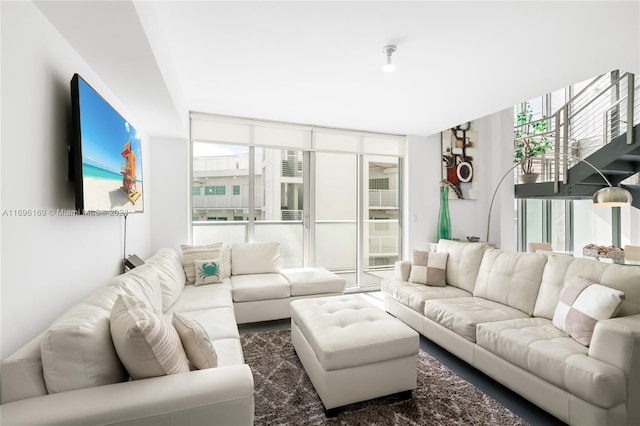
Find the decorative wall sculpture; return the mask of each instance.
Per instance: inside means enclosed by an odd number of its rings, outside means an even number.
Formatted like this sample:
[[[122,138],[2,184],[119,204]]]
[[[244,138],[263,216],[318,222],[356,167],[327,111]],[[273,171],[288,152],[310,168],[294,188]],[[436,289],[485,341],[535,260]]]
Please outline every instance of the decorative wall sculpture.
[[[449,194],[449,199],[477,199],[477,183],[476,162],[475,158],[477,151],[477,131],[475,130],[473,122],[467,122],[450,129],[446,130],[441,133],[442,156],[441,160],[442,166],[442,181],[446,182],[450,189]]]

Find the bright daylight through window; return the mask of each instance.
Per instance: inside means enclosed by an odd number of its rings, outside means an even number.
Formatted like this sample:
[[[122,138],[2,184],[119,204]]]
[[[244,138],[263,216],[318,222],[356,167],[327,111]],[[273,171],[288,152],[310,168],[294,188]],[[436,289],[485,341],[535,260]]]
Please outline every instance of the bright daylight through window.
[[[392,274],[394,262],[401,259],[402,175],[402,159],[405,137],[252,120],[194,113],[191,117],[192,171],[192,239],[194,244],[253,242],[280,242],[284,268],[321,266],[343,277],[350,287],[375,287]]]

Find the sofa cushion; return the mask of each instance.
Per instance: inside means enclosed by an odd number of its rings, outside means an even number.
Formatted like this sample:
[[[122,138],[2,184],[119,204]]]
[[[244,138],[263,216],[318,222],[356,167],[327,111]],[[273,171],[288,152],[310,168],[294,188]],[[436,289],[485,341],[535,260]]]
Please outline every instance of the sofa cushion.
[[[625,297],[624,293],[595,283],[579,276],[573,279],[570,285],[565,288],[562,293],[554,314],[553,323],[559,329],[566,332],[580,344],[589,346],[596,322],[614,317],[618,311]]]
[[[161,312],[155,310],[145,302],[127,295],[119,295],[112,310],[110,318],[110,326],[112,338],[117,352],[120,359],[133,379],[139,379],[186,372],[190,371],[188,361],[177,332],[170,322],[165,319]]]
[[[517,253],[504,251],[496,249],[486,249],[480,267],[473,295],[507,305],[520,310],[530,316],[533,312],[547,258],[545,255],[533,253]]]
[[[213,343],[221,339],[234,338],[239,338],[239,333],[234,311],[233,307],[219,307],[215,308],[194,311],[182,312],[182,316],[198,322],[203,328]],[[165,316],[170,320],[171,316]]]
[[[411,268],[411,261],[407,260],[403,260],[399,261],[396,261],[394,265],[394,274],[393,279],[408,282],[410,274]]]
[[[281,270],[281,253],[280,244],[276,242],[269,242],[265,243],[240,243],[234,244],[231,248],[231,263],[232,275],[260,274],[277,273]]]
[[[533,315],[552,319],[562,291],[576,276],[581,276],[589,280],[625,293],[625,299],[620,309],[619,316],[634,315],[640,313],[640,268],[601,262],[592,259],[563,257],[559,256],[549,256],[543,279]]]
[[[278,273],[262,273],[264,274],[240,275],[235,275],[231,277],[231,281],[234,302],[241,302],[261,300],[285,298],[290,297],[290,284],[283,276]]]
[[[182,253],[182,262],[186,277],[186,284],[194,284],[196,275],[194,260],[198,259],[201,260],[206,260],[218,258],[222,259],[221,267],[222,274],[221,279],[230,276],[231,271],[228,267],[230,260],[228,249],[221,243],[212,243],[214,244],[198,245],[181,245]]]
[[[163,306],[162,288],[157,270],[155,266],[150,264],[144,264],[116,277],[109,281],[108,285],[112,286],[121,287],[125,293],[133,297],[146,302],[152,305],[154,309],[162,310]]]
[[[409,278],[409,282],[424,284],[431,286],[445,287],[446,283],[446,268],[448,253],[442,253],[422,251],[413,249],[413,259]]]
[[[241,343],[239,338],[226,338],[224,339],[211,340],[216,351],[218,362],[218,367],[223,367],[245,364]]]
[[[41,352],[43,373],[48,393],[54,393],[120,382],[127,380],[128,374],[119,359],[111,338],[109,320],[112,308],[118,295],[123,294],[125,290],[116,286],[106,286],[97,290],[81,302],[75,305],[54,321],[44,334],[41,343]]]
[[[492,301],[476,297],[461,297],[463,298],[429,300],[425,302],[424,313],[426,317],[451,330],[457,334],[473,342],[476,342],[476,326],[481,323],[487,322],[502,321],[510,319],[527,317],[527,315],[517,309]]]
[[[196,276],[194,285],[197,286],[205,284],[209,284],[222,283],[223,276],[221,268],[222,264],[222,256],[216,258],[204,260],[195,259],[194,262]]]
[[[485,250],[488,246],[482,243],[465,243],[446,240],[439,240],[437,248],[437,252],[444,252],[448,253],[446,272],[446,281],[448,285],[460,288],[469,292],[473,292],[476,283],[476,279],[483,256]]]
[[[461,297],[468,297],[472,294],[460,288],[450,286],[440,287],[435,287],[401,281],[402,280],[386,280],[382,282],[382,292],[388,295],[393,299],[412,309],[421,314],[424,314],[424,309],[425,301],[436,299],[447,299]]]
[[[219,307],[233,307],[233,301],[231,297],[231,283],[230,278],[225,278],[222,283],[214,285],[200,286],[185,286],[185,287],[180,297],[164,314],[171,314],[175,312],[181,313],[187,311],[201,310]]]
[[[202,326],[196,321],[178,313],[173,313],[172,324],[178,333],[189,362],[197,369],[217,368],[217,355],[208,335]]]
[[[534,310],[534,316],[548,319],[552,319],[561,292],[565,284],[565,280],[567,271],[574,259],[568,256],[548,255],[547,261],[543,273],[541,283]]]
[[[180,259],[176,252],[168,248],[164,248],[157,251],[155,255],[148,259],[146,263],[154,266],[158,274],[162,293],[162,309],[164,313],[180,296],[186,282],[185,272]]]
[[[331,293],[343,293],[346,285],[346,281],[335,274],[323,268],[293,268],[281,270],[281,274],[291,285],[290,292],[291,296],[298,296]]]
[[[551,383],[601,407],[614,407],[626,400],[626,386],[624,373],[620,369],[587,355],[587,348],[581,345],[554,326],[550,320],[543,318],[524,318],[505,321],[479,324],[477,328],[477,344],[490,352]]]

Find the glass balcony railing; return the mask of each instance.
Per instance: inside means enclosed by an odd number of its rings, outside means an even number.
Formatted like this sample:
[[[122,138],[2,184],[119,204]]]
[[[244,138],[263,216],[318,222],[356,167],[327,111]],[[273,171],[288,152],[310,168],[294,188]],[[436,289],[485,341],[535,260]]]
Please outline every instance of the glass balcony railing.
[[[398,190],[369,190],[369,207],[391,207],[398,208]]]
[[[356,259],[357,225],[355,220],[354,221],[320,221],[316,222],[315,264],[343,276],[348,282],[348,287],[356,287]],[[382,279],[392,274],[394,261],[399,259],[399,248],[398,221],[394,220],[366,221],[364,241],[369,243],[363,247],[363,281],[360,285],[364,287],[379,285]],[[300,219],[290,221],[255,221],[255,241],[278,241],[281,246],[283,268],[303,267],[303,227]],[[249,221],[193,221],[193,244],[208,244],[222,241],[227,244],[247,242]]]
[[[248,208],[249,204],[249,200],[248,195],[196,195],[192,196],[193,208]],[[262,197],[258,194],[256,194],[256,204],[261,205],[262,203]]]

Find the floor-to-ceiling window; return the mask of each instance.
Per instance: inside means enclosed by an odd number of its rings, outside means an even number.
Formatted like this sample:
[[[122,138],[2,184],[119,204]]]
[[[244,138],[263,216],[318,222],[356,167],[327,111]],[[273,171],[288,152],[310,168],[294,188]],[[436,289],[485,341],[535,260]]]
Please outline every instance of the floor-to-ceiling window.
[[[402,156],[404,152],[404,137],[261,121],[204,114],[191,114],[192,166],[192,240],[194,244],[222,241],[226,243],[245,242],[278,241],[282,249],[283,267],[322,266],[344,277],[350,288],[376,286],[392,273],[394,262],[401,259]]]
[[[320,152],[315,154],[315,264],[320,265],[340,274],[347,279],[348,285],[352,286],[356,285],[356,273],[358,262],[357,254],[358,242],[358,184],[358,155],[345,153]]]
[[[520,250],[526,250],[529,242],[550,242],[554,250],[579,253],[585,245],[590,244],[622,246],[630,240],[629,236],[633,232],[628,212],[610,208],[594,207],[590,199],[580,200],[544,199],[522,199],[517,202],[517,216],[520,221],[518,246]],[[619,103],[626,89],[619,87],[616,82],[620,77],[619,72],[613,72],[604,78],[590,79],[571,86],[530,100],[515,107],[515,112],[522,111],[528,106],[532,113],[534,119],[551,116],[568,102],[568,113],[570,118],[562,118],[569,123],[566,136],[566,160],[562,160],[570,167],[601,148],[606,141],[626,131],[626,123],[622,119],[625,103]],[[549,152],[539,161],[544,181],[553,182],[553,175],[544,176],[545,165],[554,161],[554,152]],[[636,174],[622,183],[632,184],[640,180],[640,176]],[[565,138],[561,131],[560,135],[550,134],[549,138]],[[562,150],[559,154],[561,158],[565,154]],[[597,94],[605,94],[596,98]]]
[[[288,268],[293,267],[302,267],[304,263],[303,257],[304,237],[303,218],[304,194],[303,190],[304,166],[303,151],[287,149],[255,147],[255,151],[257,160],[256,165],[257,172],[254,180],[256,190],[253,241],[278,241],[281,246],[283,266]]]
[[[400,164],[398,158],[364,155],[363,179],[366,189],[363,194],[365,211],[364,232],[364,239],[367,243],[362,247],[365,248],[363,270],[365,272],[363,285],[371,284],[375,285],[380,282],[380,278],[386,278],[390,267],[399,259],[400,250],[400,181]]]
[[[249,215],[249,146],[222,144],[203,141],[192,143],[192,174],[191,178],[192,194],[192,222],[197,228],[197,232],[193,232],[193,244],[203,244],[214,240],[221,240],[229,243],[244,242],[246,238]]]
[[[522,221],[521,232],[521,251],[527,251],[529,243],[548,242],[550,243],[554,251],[571,251],[573,230],[571,213],[572,209],[572,200],[526,199],[522,199],[517,203],[521,213],[520,217]]]

